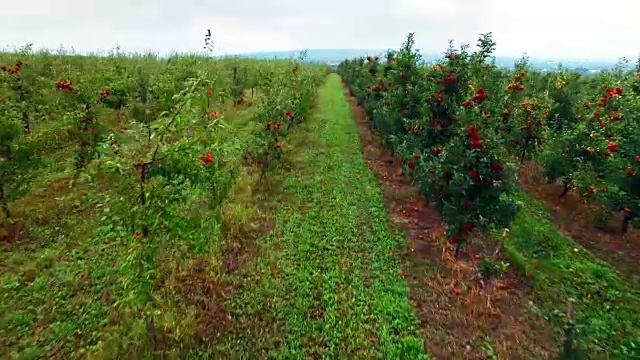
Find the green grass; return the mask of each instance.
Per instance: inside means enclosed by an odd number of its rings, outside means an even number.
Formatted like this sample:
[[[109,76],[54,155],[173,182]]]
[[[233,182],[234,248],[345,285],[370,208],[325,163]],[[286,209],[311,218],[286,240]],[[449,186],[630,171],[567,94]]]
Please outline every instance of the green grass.
[[[550,215],[540,203],[521,192],[515,197],[523,204],[523,209],[512,225],[509,239],[505,247],[506,252],[515,266],[533,275],[536,289],[539,294],[541,310],[545,317],[558,325],[562,324],[567,302],[571,298],[575,300],[576,318],[580,332],[579,339],[583,346],[597,358],[601,358],[606,353],[614,358],[622,358],[633,359],[640,358],[640,303],[639,292],[618,275],[609,264],[601,261],[554,228],[550,220]]]
[[[358,130],[337,75],[330,75],[321,89],[313,116],[284,140],[285,160],[282,171],[271,173],[257,186],[258,173],[242,165],[245,150],[251,147],[259,121],[281,115],[290,104],[281,102],[280,88],[262,92],[272,100],[238,111],[221,102],[217,108],[230,126],[217,135],[214,150],[228,161],[216,184],[202,183],[174,187],[151,209],[158,214],[150,240],[133,237],[130,182],[110,173],[97,172],[81,177],[70,189],[69,150],[52,151],[20,186],[19,196],[10,205],[21,218],[22,234],[17,242],[0,244],[0,358],[119,358],[126,357],[207,358],[350,358],[427,359],[405,279],[398,274],[404,264],[388,254],[404,247],[405,238],[389,225],[379,185],[362,157]],[[604,263],[555,229],[542,205],[521,193],[516,196],[524,207],[513,224],[505,251],[515,266],[534,275],[540,313],[559,328],[563,322],[562,313],[569,298],[575,299],[580,342],[596,357],[606,352],[615,358],[640,358],[640,293]],[[174,94],[182,77],[193,76],[189,59],[182,59],[157,85],[167,97]],[[66,110],[54,107],[54,115],[38,131],[64,133],[64,124],[55,122]],[[145,321],[153,317],[160,340],[152,347]],[[216,191],[227,185],[232,188],[220,207],[211,204]],[[40,84],[49,91],[39,101],[55,105],[52,84]],[[81,74],[87,63],[73,71],[56,73],[55,79]],[[116,113],[104,110],[105,120],[128,116],[124,110]],[[46,73],[49,59],[44,58],[34,66]],[[101,81],[106,84],[122,75],[114,72]],[[99,60],[102,69],[111,69],[110,60]],[[220,74],[220,88],[229,81]],[[131,139],[130,146],[133,150],[140,145]],[[257,230],[266,223],[270,231]]]
[[[0,179],[10,215],[0,217],[0,358],[182,358],[191,351],[197,354],[230,327],[223,300],[238,290],[225,281],[230,270],[249,259],[252,252],[242,248],[260,235],[259,223],[265,215],[253,192],[259,173],[250,164],[257,154],[263,154],[267,136],[262,121],[287,121],[286,110],[302,121],[313,105],[314,95],[325,76],[325,67],[280,60],[215,59],[205,56],[183,55],[162,59],[151,56],[75,56],[25,52],[18,54],[0,53],[0,65],[10,65],[19,60],[25,63],[19,77],[0,74],[0,128],[22,126],[21,111],[28,115],[32,133],[0,138],[20,157],[4,152],[0,156]],[[81,133],[90,130],[77,122],[85,117],[89,108],[97,136],[96,152],[80,173],[73,171]],[[57,89],[57,81],[71,81],[78,94]],[[106,88],[111,92],[102,104],[94,102]],[[211,164],[200,164],[201,155],[212,152]],[[246,101],[234,103],[242,92]],[[27,95],[19,93],[18,88],[27,88]],[[287,129],[282,129],[279,136],[286,138]]]
[[[260,240],[260,254],[233,279],[244,290],[229,300],[227,306],[233,318],[243,330],[214,344],[207,352],[222,357],[243,355],[252,358],[268,354],[275,358],[360,358],[415,359],[426,358],[413,311],[408,298],[407,283],[397,274],[402,265],[388,254],[404,239],[389,230],[379,187],[364,161],[359,145],[359,133],[344,96],[339,77],[332,74],[320,92],[315,116],[298,131],[291,147],[298,150],[289,160],[294,169],[281,178],[280,204],[274,218],[275,228]]]

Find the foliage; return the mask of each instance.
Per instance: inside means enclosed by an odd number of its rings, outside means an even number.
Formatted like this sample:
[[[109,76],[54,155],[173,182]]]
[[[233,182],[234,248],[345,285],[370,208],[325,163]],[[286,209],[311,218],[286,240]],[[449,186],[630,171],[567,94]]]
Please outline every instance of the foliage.
[[[405,171],[439,212],[447,227],[447,235],[457,254],[463,245],[472,239],[474,229],[487,230],[521,225],[519,210],[523,204],[518,198],[516,173],[520,164],[528,160],[541,164],[548,182],[563,181],[562,197],[572,190],[580,193],[586,201],[596,201],[624,215],[622,233],[639,218],[640,162],[639,96],[640,73],[625,72],[628,67],[623,61],[616,69],[595,75],[578,73],[561,68],[547,73],[531,71],[526,55],[514,64],[513,69],[498,69],[491,58],[495,46],[490,34],[480,35],[475,52],[470,52],[468,44],[456,49],[451,45],[442,59],[429,63],[422,61],[417,50],[413,49],[414,37],[411,33],[399,51],[388,51],[385,60],[374,57],[346,60],[337,67],[351,93],[363,107],[374,128],[381,133],[383,140],[406,164]],[[615,309],[615,315],[605,314],[589,304],[589,314],[579,318],[580,325],[587,329],[580,334],[580,340],[587,349],[596,349],[627,357],[636,354],[637,341],[627,338],[622,346],[615,332],[628,309],[623,306]],[[487,260],[482,266],[483,271],[499,276],[501,266]],[[585,298],[580,298],[581,304],[591,303]]]
[[[153,318],[180,333],[191,318],[186,308],[159,290],[158,285],[190,258],[219,251],[223,234],[223,208],[244,169],[244,155],[262,140],[264,123],[278,119],[284,123],[287,110],[295,113],[296,124],[304,121],[311,108],[317,89],[326,73],[325,68],[293,60],[260,61],[236,58],[217,59],[193,55],[172,56],[166,59],[150,55],[83,56],[28,51],[18,54],[0,54],[0,64],[12,64],[0,73],[0,196],[3,213],[0,217],[0,237],[5,267],[13,261],[24,264],[41,264],[44,260],[52,270],[40,269],[36,281],[15,280],[20,270],[3,272],[0,285],[12,291],[1,294],[2,348],[14,351],[13,355],[51,352],[59,339],[81,338],[78,342],[68,341],[58,350],[68,355],[81,349],[92,355],[114,349],[114,341],[133,351],[145,350],[148,334],[137,331]],[[53,324],[44,338],[20,335],[37,331],[41,320]],[[178,324],[157,314],[170,303],[168,316],[183,316]],[[106,318],[115,312],[128,318],[117,324],[106,324]],[[91,277],[92,284],[77,290],[67,284],[81,283]],[[82,321],[71,314],[80,306],[83,310]],[[69,280],[60,281],[62,272]],[[124,346],[118,340],[130,339]],[[20,311],[9,311],[20,304]],[[277,90],[270,84],[280,84]]]
[[[374,58],[346,61],[338,67],[354,94],[362,103],[374,126],[399,155],[406,159],[407,169],[422,192],[436,206],[448,228],[449,240],[456,248],[456,255],[469,239],[473,228],[485,229],[508,226],[515,213],[516,204],[504,196],[512,191],[515,180],[514,168],[505,163],[493,121],[498,113],[494,104],[486,99],[499,98],[497,86],[491,75],[496,67],[486,61],[493,50],[494,44],[489,34],[480,37],[478,52],[469,54],[465,45],[459,51],[450,46],[443,62],[428,67],[421,64],[420,55],[413,47],[415,38],[410,34],[400,51],[387,54],[388,63],[382,65]]]

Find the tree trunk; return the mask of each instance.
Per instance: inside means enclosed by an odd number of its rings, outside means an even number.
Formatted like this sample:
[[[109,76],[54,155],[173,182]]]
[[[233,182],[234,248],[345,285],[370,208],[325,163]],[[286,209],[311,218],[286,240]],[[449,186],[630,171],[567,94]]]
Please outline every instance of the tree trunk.
[[[523,164],[524,162],[524,161],[526,154],[526,150],[523,149],[521,153],[520,160],[520,164]]]
[[[524,159],[526,155],[526,150],[529,145],[530,141],[530,140],[528,137],[525,142],[524,147],[521,154],[520,160],[520,164],[522,164],[524,163]]]
[[[147,170],[147,164],[141,164],[139,169],[140,173],[140,178],[139,176],[140,184],[140,188],[139,201],[142,206],[146,206],[146,198],[145,189]]]
[[[3,214],[4,214],[6,219],[9,219],[11,216],[7,201],[6,200],[4,190],[4,185],[0,185],[0,201],[2,209]]]
[[[628,229],[630,223],[633,218],[634,217],[626,214],[625,215],[622,223],[621,232],[621,236],[625,235],[627,233]]]
[[[24,132],[25,135],[29,135],[31,134],[31,130],[29,117],[27,113],[23,108],[22,119],[23,124]],[[23,107],[26,100],[26,98],[22,84],[21,80],[17,80],[20,81],[19,86],[19,100],[23,103]]]
[[[458,260],[460,255],[461,249],[461,245],[460,243],[456,243],[455,248],[454,256],[456,260]]]
[[[155,323],[153,318],[147,318],[145,322],[146,322],[146,327],[149,338],[151,345],[154,350],[156,349],[157,341],[157,337]]]
[[[23,112],[23,117],[22,117],[24,132],[25,135],[30,135],[31,133],[30,121],[27,113],[25,112]]]

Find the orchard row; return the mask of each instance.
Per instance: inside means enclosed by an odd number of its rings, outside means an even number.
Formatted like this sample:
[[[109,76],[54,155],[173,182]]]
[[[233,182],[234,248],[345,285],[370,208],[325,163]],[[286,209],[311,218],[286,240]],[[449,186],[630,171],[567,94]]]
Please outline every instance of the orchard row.
[[[25,194],[25,184],[42,174],[41,168],[53,154],[73,150],[73,159],[68,165],[76,180],[83,176],[94,181],[101,176],[123,176],[122,190],[131,196],[131,208],[140,210],[131,226],[147,236],[149,215],[145,209],[149,198],[162,198],[171,194],[166,182],[210,183],[220,203],[231,184],[236,164],[231,158],[245,155],[265,170],[276,168],[283,142],[291,126],[303,120],[310,110],[316,90],[324,75],[324,68],[303,65],[298,61],[259,62],[236,59],[210,60],[193,57],[162,60],[151,57],[127,58],[109,58],[55,57],[49,54],[36,57],[33,63],[26,61],[27,55],[13,55],[16,59],[1,66],[0,79],[0,200],[5,220],[13,218],[10,203]],[[232,102],[236,107],[255,94],[256,100],[251,113],[255,127],[250,139],[244,139],[244,148],[237,148],[237,143],[224,143],[226,123],[224,110],[227,103]]]
[[[438,209],[448,228],[449,243],[456,245],[456,255],[469,239],[472,229],[508,228],[517,211],[518,205],[510,196],[517,184],[518,166],[528,160],[541,164],[548,182],[563,181],[564,187],[563,197],[569,191],[577,192],[587,201],[596,201],[615,211],[624,213],[623,232],[640,214],[640,74],[624,70],[624,66],[595,75],[585,75],[561,69],[546,73],[531,71],[526,56],[517,62],[513,71],[497,67],[491,57],[495,45],[489,33],[478,38],[478,51],[470,52],[467,45],[457,49],[450,45],[443,59],[432,64],[424,64],[414,47],[414,38],[412,33],[399,51],[389,51],[384,58],[370,57],[344,61],[338,69],[351,91],[387,144],[400,156],[406,159],[406,168],[422,192]]]

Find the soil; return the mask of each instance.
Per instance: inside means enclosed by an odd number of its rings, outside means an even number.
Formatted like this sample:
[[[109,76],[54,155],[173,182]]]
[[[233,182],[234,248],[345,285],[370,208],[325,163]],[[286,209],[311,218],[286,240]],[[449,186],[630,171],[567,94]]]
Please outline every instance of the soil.
[[[437,213],[419,193],[417,189],[403,173],[402,162],[381,145],[380,138],[371,128],[363,109],[357,106],[352,96],[345,90],[361,133],[361,146],[365,159],[381,184],[390,222],[404,231],[408,241],[405,249],[400,249],[407,266],[399,275],[404,276],[410,287],[410,297],[416,312],[426,351],[436,359],[486,359],[492,350],[500,359],[528,359],[533,356],[544,358],[553,358],[559,350],[559,341],[549,323],[531,313],[528,308],[529,300],[535,298],[531,285],[524,275],[510,270],[491,287],[485,288],[477,281],[476,254],[494,253],[487,241],[481,241],[483,234],[475,234],[474,242],[462,254],[458,262],[454,259],[453,250],[444,237],[444,226]],[[491,307],[487,306],[487,292],[491,292]],[[459,295],[453,295],[454,288],[460,291]]]
[[[5,242],[9,243],[17,240],[22,230],[21,224],[17,222],[15,223],[8,223],[3,226],[0,226],[0,243]]]

